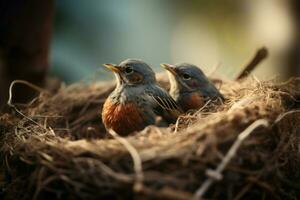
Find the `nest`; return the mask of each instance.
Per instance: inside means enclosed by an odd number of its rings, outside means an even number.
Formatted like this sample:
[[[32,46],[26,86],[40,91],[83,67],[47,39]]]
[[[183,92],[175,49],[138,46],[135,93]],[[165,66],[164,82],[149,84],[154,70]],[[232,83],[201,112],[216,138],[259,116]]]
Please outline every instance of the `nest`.
[[[221,91],[227,99],[222,105],[207,104],[197,112],[180,117],[175,125],[163,128],[149,126],[142,131],[126,137],[120,137],[115,132],[106,133],[100,118],[102,103],[115,86],[111,83],[77,84],[61,88],[55,93],[43,92],[28,105],[18,105],[8,113],[0,117],[1,138],[0,155],[3,160],[2,167],[1,194],[4,199],[167,199],[199,199],[203,198],[216,199],[300,199],[300,113],[298,100],[300,99],[299,80],[295,79],[279,84],[272,81],[262,82],[249,78],[241,82],[213,80],[218,83],[222,82]],[[161,85],[168,87],[165,80],[160,80]]]

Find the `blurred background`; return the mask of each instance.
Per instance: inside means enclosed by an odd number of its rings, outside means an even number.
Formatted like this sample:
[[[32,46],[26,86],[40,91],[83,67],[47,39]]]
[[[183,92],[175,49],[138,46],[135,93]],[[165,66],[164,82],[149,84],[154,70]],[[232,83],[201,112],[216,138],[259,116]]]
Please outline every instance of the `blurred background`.
[[[188,62],[198,65],[210,76],[212,72],[222,78],[233,79],[251,59],[259,47],[266,46],[269,51],[269,56],[254,72],[255,76],[263,80],[278,77],[286,78],[299,75],[300,50],[300,8],[298,0],[193,0],[187,1],[167,0],[79,0],[75,2],[71,0],[26,0],[0,0],[0,92],[2,96],[1,103],[5,102],[8,87],[12,80],[19,79],[24,79],[39,85],[43,85],[47,76],[57,77],[67,83],[71,83],[83,80],[113,80],[113,75],[102,67],[102,63],[118,63],[127,58],[138,58],[148,62],[157,72],[164,71],[159,67],[159,63],[169,63]],[[20,99],[31,95],[24,89],[20,88]]]
[[[74,82],[94,75],[101,80],[114,77],[100,65],[108,62],[117,63],[127,58],[139,58],[146,61],[157,71],[162,71],[158,64],[163,63],[190,62],[199,66],[208,73],[218,66],[216,73],[224,78],[233,78],[250,59],[259,47],[265,46],[269,49],[270,57],[255,71],[255,75],[265,80],[279,74],[280,66],[284,66],[281,62],[292,41],[293,27],[288,1],[268,0],[205,0],[178,1],[170,0],[102,0],[76,1],[76,5],[73,0],[59,0],[56,4],[55,28],[51,53],[51,73],[68,82]]]

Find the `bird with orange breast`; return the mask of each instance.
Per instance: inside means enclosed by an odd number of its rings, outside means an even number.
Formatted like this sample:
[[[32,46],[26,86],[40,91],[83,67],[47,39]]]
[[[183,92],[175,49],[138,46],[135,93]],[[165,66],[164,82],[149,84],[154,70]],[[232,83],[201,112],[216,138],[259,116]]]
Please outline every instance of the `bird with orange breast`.
[[[155,74],[148,64],[140,60],[132,59],[127,59],[118,65],[112,64],[104,64],[104,66],[114,72],[117,82],[116,87],[106,100],[103,106],[102,115],[102,119],[103,123],[107,129],[111,129],[119,134],[124,136],[136,131],[139,131],[150,125],[156,124],[156,117],[160,116],[169,123],[174,123],[178,117],[182,112],[178,105],[166,91],[158,85],[155,76]]]
[[[205,75],[201,69],[194,65],[187,63],[183,63],[181,64],[172,65],[170,64],[161,64],[162,67],[167,70],[169,76],[170,84],[170,90],[169,92],[172,97],[178,104],[184,112],[191,110],[196,110],[200,108],[205,105],[208,100],[220,99],[221,101],[225,100],[223,96],[213,84]]]

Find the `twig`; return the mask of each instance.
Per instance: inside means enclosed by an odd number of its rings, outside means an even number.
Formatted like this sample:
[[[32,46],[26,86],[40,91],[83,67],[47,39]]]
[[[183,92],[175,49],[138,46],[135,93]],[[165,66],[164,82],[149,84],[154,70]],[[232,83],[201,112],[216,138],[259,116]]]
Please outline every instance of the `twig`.
[[[274,85],[278,87],[287,85],[288,84],[289,84],[294,81],[300,81],[300,77],[292,77],[287,80],[287,81],[276,84]],[[272,79],[271,79],[269,80],[274,80]]]
[[[272,187],[269,183],[265,182],[259,180],[259,177],[249,177],[246,179],[252,183],[253,183],[260,187],[270,194],[273,197],[270,199],[276,199],[278,200],[282,198],[279,198],[275,193],[274,188],[272,188]]]
[[[266,59],[268,55],[268,51],[266,47],[261,47],[256,53],[256,54],[250,62],[240,73],[236,78],[235,80],[240,80],[247,77],[251,72],[252,71],[265,59]]]
[[[254,97],[247,97],[243,98],[232,105],[228,111],[227,112],[229,113],[235,111],[236,109],[240,109],[247,105],[248,105],[254,101],[259,99],[261,97],[255,96],[256,97],[252,96]]]
[[[208,104],[212,102],[211,98],[210,100],[209,100],[194,114],[198,115],[196,114],[202,113],[200,112],[204,110],[204,107],[205,109],[208,105]]]
[[[250,190],[254,183],[248,183],[246,186],[241,189],[241,191],[239,191],[237,195],[232,199],[235,200],[239,200]]]
[[[177,133],[178,131],[180,120],[182,116],[179,116],[176,121],[174,133]]]
[[[191,194],[188,192],[175,189],[174,189],[170,187],[164,187],[161,189],[153,189],[149,187],[145,186],[142,190],[141,193],[147,196],[149,200],[150,199],[155,199],[174,200],[184,200],[188,199],[191,200],[195,200],[195,199],[192,194]]]
[[[46,130],[47,131],[48,131],[45,127],[32,119],[21,112],[12,102],[13,93],[12,92],[13,86],[18,83],[20,83],[26,85],[31,88],[35,90],[36,90],[41,93],[46,91],[44,89],[37,86],[24,80],[15,80],[10,84],[9,91],[9,96],[8,100],[7,105],[11,107],[19,114],[28,120],[37,125],[41,128]]]
[[[292,110],[287,112],[286,112],[279,115],[274,122],[274,124],[276,124],[288,115],[295,113],[299,113],[300,111],[300,110]]]
[[[179,128],[180,123],[180,119],[184,118],[185,117],[187,116],[179,116],[176,122],[175,127],[174,133],[177,133]],[[206,108],[211,101],[212,100],[208,100],[199,110],[195,112],[194,116],[198,115],[204,108]]]
[[[119,173],[115,171],[105,164],[100,160],[93,158],[84,158],[80,157],[82,158],[75,158],[74,161],[77,162],[83,162],[83,164],[86,160],[89,164],[90,165],[96,165],[98,169],[99,168],[107,175],[119,181],[121,181],[127,183],[132,183],[133,181],[133,179],[131,175],[127,175],[120,173]]]
[[[144,178],[142,167],[142,162],[137,150],[124,138],[118,135],[114,130],[110,129],[107,131],[118,141],[127,149],[131,156],[133,160],[135,174],[136,174],[135,178],[134,191],[138,192],[142,190],[143,186],[143,182]]]
[[[28,86],[29,87],[30,87],[35,90],[41,93],[46,91],[44,89],[29,82],[24,80],[15,80],[11,82],[9,89],[9,98],[7,103],[9,106],[13,106],[12,101],[12,89],[15,84],[20,83]]]
[[[226,155],[216,169],[217,170],[207,170],[206,173],[209,177],[206,180],[197,190],[193,195],[197,198],[202,198],[203,196],[210,187],[215,181],[223,179],[222,178],[222,172],[226,167],[233,157],[235,156],[238,149],[242,143],[257,127],[262,126],[266,127],[269,125],[268,124],[267,120],[263,119],[259,119],[254,122],[249,126],[241,133],[239,135],[237,139],[234,143],[230,148]]]

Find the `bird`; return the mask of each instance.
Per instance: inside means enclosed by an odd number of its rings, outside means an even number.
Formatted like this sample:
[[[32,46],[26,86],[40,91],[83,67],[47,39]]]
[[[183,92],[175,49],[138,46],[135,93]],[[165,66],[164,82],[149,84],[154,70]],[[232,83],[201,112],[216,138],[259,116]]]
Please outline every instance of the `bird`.
[[[195,65],[188,63],[181,63],[176,65],[166,64],[160,64],[165,69],[166,69],[169,77],[170,85],[170,90],[169,92],[171,96],[181,108],[185,112],[193,110],[197,110],[203,106],[209,100],[221,99],[219,100],[224,101],[224,97],[218,90],[214,85],[206,76],[200,68]]]
[[[122,136],[126,136],[136,131],[142,130],[149,125],[155,125],[157,116],[159,116],[169,123],[176,123],[177,117],[183,112],[166,90],[159,86],[156,79],[155,74],[148,64],[141,60],[135,59],[128,59],[123,61],[119,65],[111,64],[102,64],[107,68],[113,72],[116,78],[117,83],[115,88],[105,101],[102,110],[102,120],[106,129],[111,129]]]

